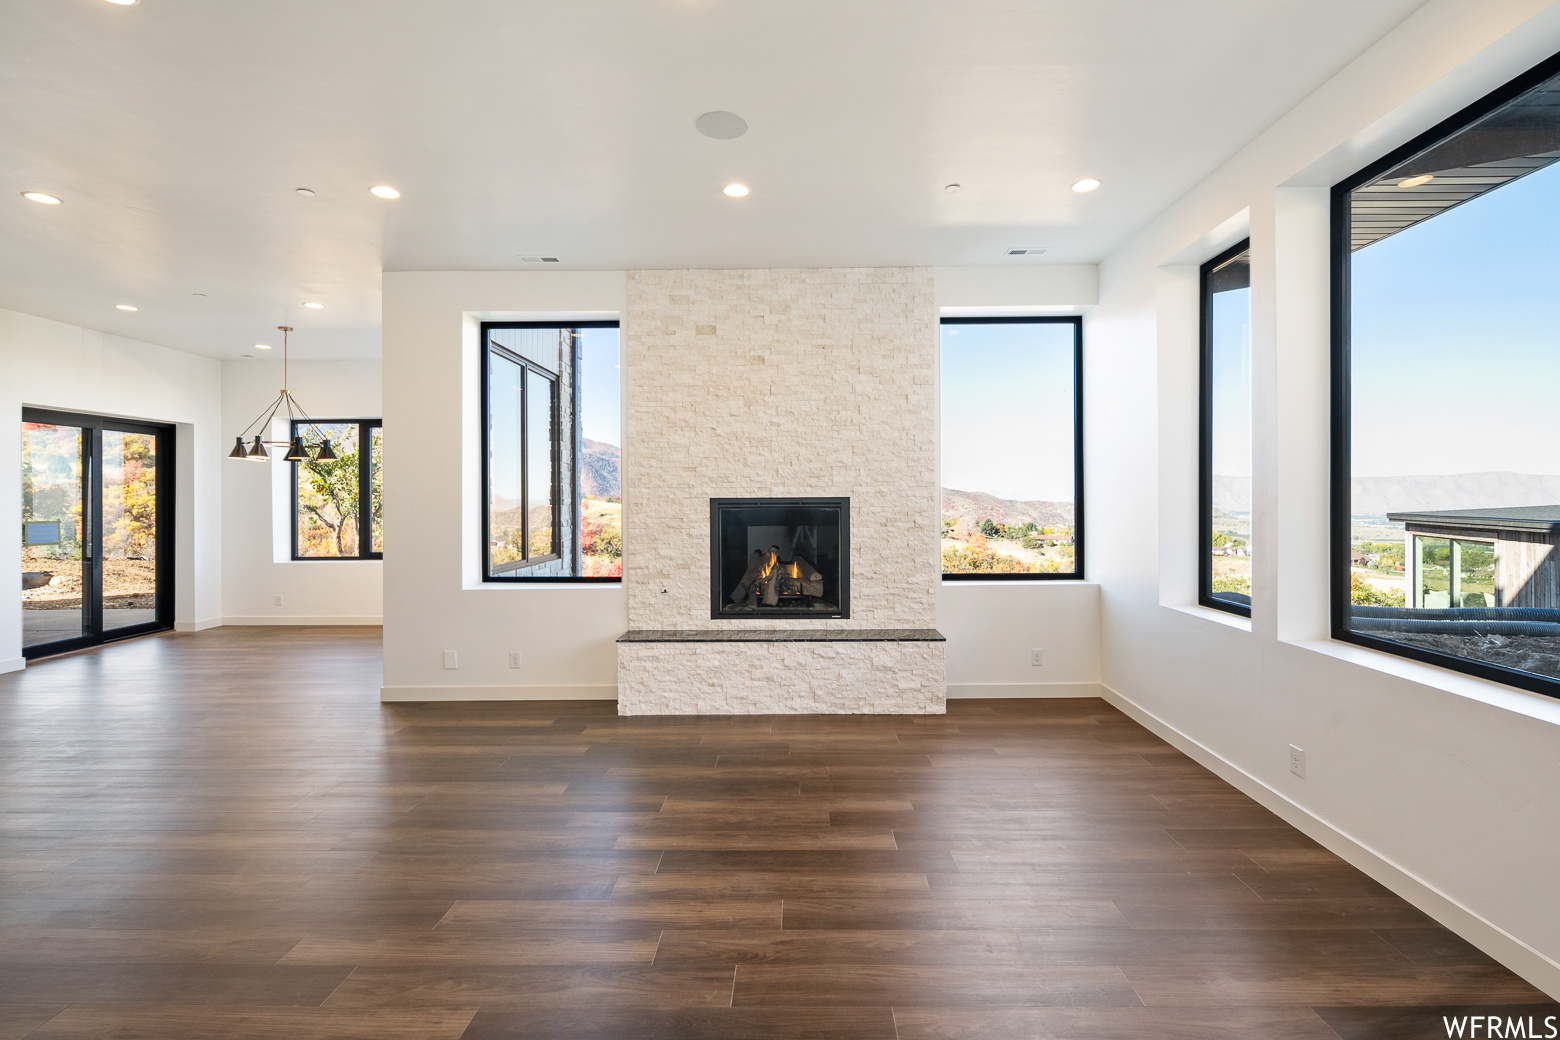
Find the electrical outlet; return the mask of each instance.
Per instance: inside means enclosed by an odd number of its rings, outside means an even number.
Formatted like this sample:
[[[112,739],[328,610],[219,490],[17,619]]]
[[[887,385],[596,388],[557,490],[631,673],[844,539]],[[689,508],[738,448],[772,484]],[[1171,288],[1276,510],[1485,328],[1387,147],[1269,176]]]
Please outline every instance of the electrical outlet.
[[[1306,775],[1306,756],[1304,750],[1294,745],[1289,745],[1289,768],[1293,774],[1304,779]]]
[[[443,652],[443,665],[444,669],[451,670],[458,668],[458,653],[454,650],[447,650]]]
[[[508,656],[509,658],[509,666],[512,670],[521,668],[521,662],[522,656],[520,651],[510,651]]]
[[[1044,663],[1044,653],[1043,649],[1035,648],[1030,649],[1030,659],[1031,667],[1043,667]]]
[[[278,607],[283,606],[283,596],[279,594],[274,596],[274,605]]]

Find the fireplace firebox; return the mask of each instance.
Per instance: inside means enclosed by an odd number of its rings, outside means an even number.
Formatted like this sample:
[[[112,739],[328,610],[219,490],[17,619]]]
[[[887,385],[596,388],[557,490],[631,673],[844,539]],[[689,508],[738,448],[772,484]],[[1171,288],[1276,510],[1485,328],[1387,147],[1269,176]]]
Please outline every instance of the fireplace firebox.
[[[711,499],[711,616],[715,619],[788,618],[840,619],[849,617],[849,498]]]

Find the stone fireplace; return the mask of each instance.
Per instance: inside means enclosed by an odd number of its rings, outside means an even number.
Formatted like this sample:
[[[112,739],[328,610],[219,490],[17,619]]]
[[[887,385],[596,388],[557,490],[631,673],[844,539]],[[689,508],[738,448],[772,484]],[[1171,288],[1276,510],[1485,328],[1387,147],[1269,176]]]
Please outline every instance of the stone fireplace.
[[[938,315],[928,268],[630,271],[623,326],[624,420],[624,575],[630,630],[618,643],[618,704],[622,714],[773,713],[942,713],[946,694],[944,642],[935,629],[940,563],[936,451]]]

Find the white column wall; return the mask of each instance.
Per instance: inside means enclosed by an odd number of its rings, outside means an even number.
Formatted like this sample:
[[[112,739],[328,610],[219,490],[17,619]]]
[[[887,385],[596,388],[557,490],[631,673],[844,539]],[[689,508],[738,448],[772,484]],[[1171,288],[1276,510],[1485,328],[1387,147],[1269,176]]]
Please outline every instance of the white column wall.
[[[382,622],[383,563],[376,560],[290,560],[291,468],[274,449],[267,463],[223,461],[223,623],[227,625],[376,625]],[[381,363],[362,361],[294,361],[289,365],[288,384],[299,402],[319,419],[381,418]],[[282,359],[278,356],[222,363],[222,443],[230,448],[237,435],[274,401],[282,385]],[[385,442],[387,456],[406,439],[387,429]]]
[[[15,538],[21,515],[21,408],[28,406],[98,414],[177,425],[175,557],[175,619],[181,631],[220,624],[221,602],[220,462],[221,364],[215,360],[16,312],[0,310],[0,414],[7,418],[0,426],[0,517],[6,517]],[[0,672],[21,668],[21,555],[14,541],[0,569],[0,586],[12,591],[0,599]]]
[[[1560,7],[1528,0],[1432,0],[1101,264],[1099,305],[1086,317],[1090,568],[1101,587],[1102,679],[1110,699],[1265,804],[1552,994],[1560,996],[1560,901],[1553,896],[1553,868],[1560,851],[1560,702],[1388,655],[1332,643],[1327,636],[1329,369],[1327,188],[1560,48]],[[1253,249],[1254,509],[1254,615],[1248,623],[1196,607],[1196,265],[1249,231]],[[1287,769],[1290,743],[1307,751],[1305,779]]]

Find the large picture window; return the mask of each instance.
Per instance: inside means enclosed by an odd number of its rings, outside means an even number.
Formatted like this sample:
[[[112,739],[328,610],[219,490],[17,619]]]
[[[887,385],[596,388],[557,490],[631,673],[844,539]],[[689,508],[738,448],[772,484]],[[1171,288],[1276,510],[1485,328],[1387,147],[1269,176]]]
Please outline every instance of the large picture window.
[[[380,559],[383,553],[382,478],[383,440],[381,420],[293,421],[291,438],[328,439],[337,458],[332,461],[305,460],[293,462],[293,560],[349,559]]]
[[[619,473],[620,417],[619,329],[616,322],[492,323],[482,325],[484,503],[483,576],[486,581],[620,580],[622,572],[622,500]]]
[[[941,473],[942,568],[946,579],[977,580],[1069,579],[1083,577],[1082,445],[1081,440],[1081,318],[1072,317],[1017,318],[944,318],[941,330]]]
[[[1244,241],[1209,261],[1201,268],[1200,431],[1200,604],[1246,616],[1250,616],[1253,543],[1251,469],[1252,454],[1250,241]]]
[[[1338,638],[1555,695],[1560,693],[1560,446],[1560,354],[1554,345],[1560,315],[1560,92],[1560,60],[1552,59],[1334,188],[1335,264],[1333,631]]]

